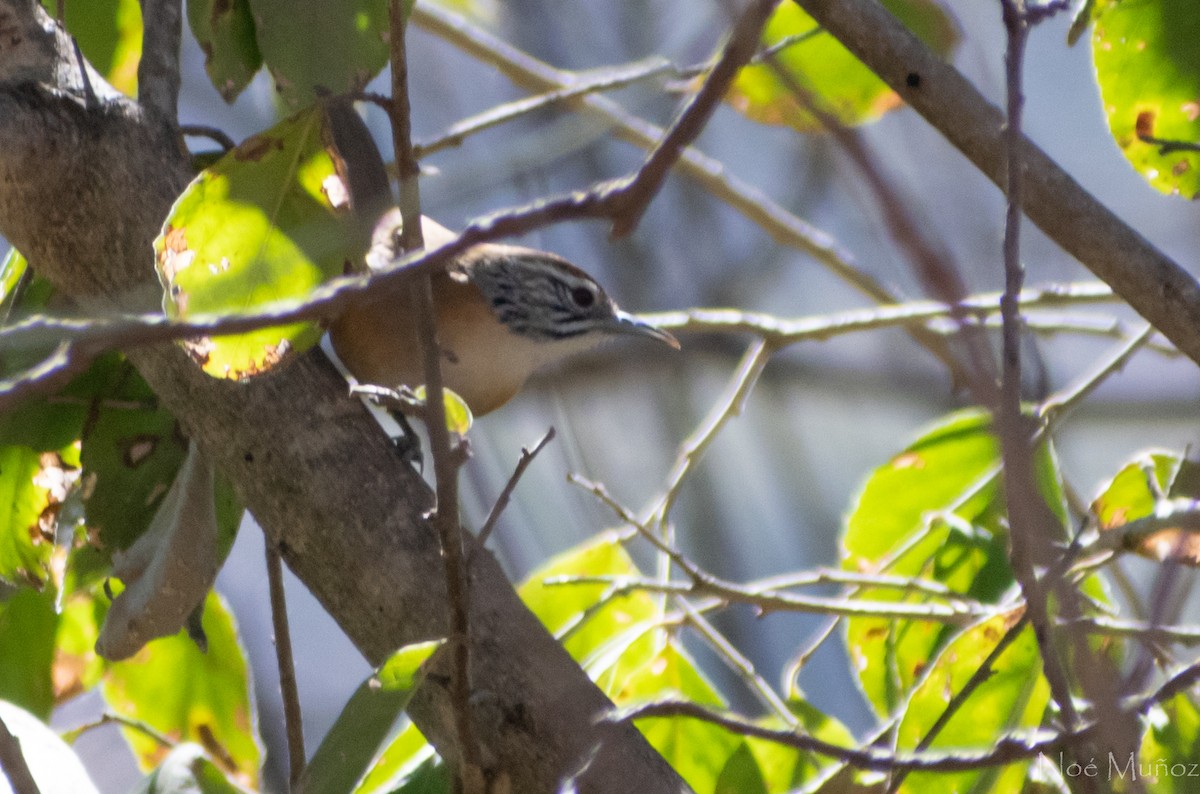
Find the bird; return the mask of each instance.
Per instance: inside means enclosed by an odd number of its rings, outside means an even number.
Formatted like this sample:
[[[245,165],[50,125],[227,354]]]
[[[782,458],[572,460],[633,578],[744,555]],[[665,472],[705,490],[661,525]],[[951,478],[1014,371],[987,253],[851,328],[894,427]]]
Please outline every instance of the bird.
[[[434,314],[441,353],[444,385],[461,397],[476,417],[498,409],[518,394],[532,373],[618,336],[640,336],[680,349],[679,343],[670,333],[620,309],[594,278],[559,255],[521,246],[499,243],[482,243],[464,251],[432,276]],[[359,383],[395,389],[401,386],[416,388],[425,382],[422,348],[410,298],[417,282],[410,280],[379,294],[369,293],[335,319],[329,329],[333,349],[348,371]],[[373,269],[395,259],[398,223],[379,222],[367,260]],[[448,231],[428,218],[421,219],[426,245],[447,239]]]

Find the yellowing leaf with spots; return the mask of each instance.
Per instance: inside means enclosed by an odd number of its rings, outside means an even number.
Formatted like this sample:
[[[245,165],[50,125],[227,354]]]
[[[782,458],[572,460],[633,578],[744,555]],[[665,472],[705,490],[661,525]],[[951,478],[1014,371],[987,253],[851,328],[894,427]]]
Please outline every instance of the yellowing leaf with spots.
[[[174,205],[155,244],[158,272],[165,291],[164,308],[169,317],[180,319],[251,313],[301,300],[323,281],[346,271],[347,263],[362,255],[348,219],[351,199],[339,171],[325,107],[319,103],[248,139],[194,179]],[[322,330],[314,323],[292,323],[229,336],[192,338],[183,344],[196,362],[212,376],[242,380],[272,367],[291,354],[307,349],[318,341]]]
[[[103,682],[103,695],[111,711],[139,721],[180,742],[193,742],[202,746],[223,771],[240,784],[255,787],[262,753],[256,733],[256,721],[249,690],[249,676],[245,655],[239,643],[233,618],[218,595],[210,593],[205,605],[203,624],[209,646],[205,654],[183,633],[151,642],[130,660],[111,664]],[[124,734],[143,771],[155,768],[170,750],[137,730],[125,729]]]
[[[1200,45],[1200,5],[1193,0],[1140,0],[1136,2],[1098,0],[1093,13],[1093,58],[1105,112],[1113,138],[1134,168],[1159,191],[1192,199],[1200,195]]]
[[[999,451],[988,414],[980,411],[963,411],[944,419],[872,473],[852,504],[842,539],[843,567],[857,572],[920,576],[946,586],[950,590],[986,600],[997,596],[1011,581],[1004,554],[1005,541],[999,527],[1003,499],[998,478],[989,479],[999,466]],[[866,699],[882,714],[892,713],[918,679],[935,650],[947,640],[950,632],[945,626],[927,621],[897,621],[874,618],[858,618],[847,621],[847,646]],[[893,589],[866,589],[859,591],[858,597],[875,601],[920,601],[929,596]]]

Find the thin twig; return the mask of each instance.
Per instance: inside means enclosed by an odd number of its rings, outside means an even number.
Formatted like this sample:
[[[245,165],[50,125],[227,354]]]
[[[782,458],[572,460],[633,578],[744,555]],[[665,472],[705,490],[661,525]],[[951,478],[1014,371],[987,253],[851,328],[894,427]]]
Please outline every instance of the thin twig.
[[[179,744],[175,740],[144,722],[113,712],[105,712],[96,720],[78,726],[63,733],[61,738],[69,744],[74,743],[81,735],[95,729],[111,724],[138,731],[167,749],[174,749]]]
[[[1054,241],[1105,282],[1189,357],[1200,362],[1200,285],[1192,274],[1151,245],[1145,238],[1109,210],[1028,139],[1021,137],[1019,146],[1025,167],[1026,193],[1022,203],[1023,211]],[[985,99],[977,88],[942,57],[932,52],[900,21],[875,0],[793,0],[902,97],[907,106],[919,113],[992,181],[1003,186],[1006,172],[1005,123],[1003,113]]]
[[[625,194],[625,207],[613,217],[613,237],[624,237],[634,230],[644,209],[661,187],[673,165],[678,161],[683,151],[703,130],[712,114],[723,99],[737,73],[757,52],[760,33],[779,0],[753,0],[742,14],[729,34],[721,54],[699,90],[683,108],[640,169],[636,187]]]
[[[236,142],[224,131],[214,126],[198,124],[186,124],[180,126],[180,132],[186,136],[205,137],[215,142],[227,153],[237,147]]]
[[[283,300],[244,314],[197,315],[185,321],[167,319],[163,314],[100,316],[74,318],[33,315],[0,329],[0,346],[28,349],[46,343],[59,343],[55,354],[34,367],[0,383],[0,409],[34,392],[51,377],[57,386],[83,370],[97,355],[110,350],[208,335],[234,334],[289,322],[318,319],[337,313],[355,297],[384,283],[389,285],[442,265],[467,246],[454,245],[406,259],[391,270],[381,271],[375,280],[366,275],[342,277],[319,287],[303,300]],[[950,316],[952,308],[937,302],[919,301],[806,318],[780,318],[769,314],[710,308],[642,315],[647,320],[668,329],[691,332],[752,333],[780,346],[811,339],[822,340],[846,333],[922,323]],[[1096,283],[1067,284],[1042,286],[1022,293],[1021,306],[1029,308],[1093,303],[1115,300],[1110,289]],[[962,302],[968,312],[979,317],[998,311],[998,295],[980,294]],[[1077,328],[1061,317],[1051,327],[1089,332],[1089,328]],[[1109,322],[1094,332],[1112,335],[1122,330]],[[504,235],[495,232],[479,234],[476,239],[486,242]],[[530,204],[523,211],[540,212],[541,208]]]
[[[458,466],[446,422],[443,378],[431,273],[427,271],[419,278],[411,298],[422,349],[426,391],[425,420],[434,463],[436,500],[433,522],[440,540],[445,571],[449,615],[451,670],[449,686],[458,755],[458,767],[454,783],[455,791],[483,794],[485,787],[482,754],[473,720],[471,701],[471,610],[469,578],[464,557],[458,493]],[[391,126],[400,187],[400,210],[404,223],[399,245],[407,253],[424,248],[420,222],[419,165],[413,151],[411,136],[411,109],[407,78],[406,19],[403,0],[390,0],[391,89]]]
[[[747,657],[727,638],[720,632],[684,597],[676,600],[680,605],[686,623],[694,628],[713,650],[742,681],[747,688],[777,717],[786,725],[794,727],[800,724],[796,716],[779,695],[756,670],[752,661]]]
[[[287,746],[289,757],[289,779],[291,787],[295,789],[303,773],[306,763],[302,716],[295,669],[285,595],[281,556],[275,543],[268,537],[265,544],[266,565],[277,662],[285,722]]]
[[[858,169],[871,191],[881,211],[886,229],[899,250],[903,252],[927,294],[954,307],[953,317],[960,322],[960,335],[970,353],[969,368],[964,370],[956,360],[948,362],[955,379],[965,377],[977,401],[985,405],[993,402],[995,367],[990,348],[978,329],[961,323],[962,315],[957,306],[967,295],[967,288],[959,270],[945,246],[926,231],[928,225],[919,223],[911,209],[911,200],[905,200],[893,186],[858,132],[846,126],[832,113],[823,108],[813,95],[773,56],[768,59],[776,76],[802,107],[817,120]]]
[[[831,237],[784,208],[761,190],[731,174],[721,163],[692,147],[682,150],[676,169],[766,231],[777,242],[804,252],[865,295],[881,303],[895,303],[898,299],[889,289],[855,263],[853,255]],[[432,4],[418,4],[413,10],[413,22],[483,62],[495,67],[516,84],[534,92],[546,92],[569,88],[573,81],[572,76],[530,56],[445,8]],[[630,113],[607,97],[590,95],[575,99],[571,105],[603,120],[618,138],[644,149],[656,147],[664,136],[664,130]],[[945,341],[923,329],[913,328],[909,333],[940,359],[948,363],[953,360]]]
[[[1046,588],[1039,583],[1035,569],[1051,565],[1054,521],[1038,489],[1034,472],[1035,448],[1030,424],[1022,414],[1020,387],[1021,374],[1019,296],[1024,282],[1024,269],[1020,257],[1020,238],[1023,203],[1023,168],[1022,129],[1024,56],[1029,30],[1023,0],[1000,0],[1007,34],[1006,70],[1007,108],[1004,136],[1007,169],[1004,189],[1007,197],[1003,254],[1005,291],[1001,299],[1002,334],[1001,381],[996,421],[1005,473],[1005,494],[1010,527],[1013,573],[1022,587],[1043,660],[1043,670],[1068,731],[1079,724],[1068,675],[1054,642]]]
[[[21,749],[20,741],[9,730],[1,718],[0,721],[0,768],[7,777],[15,794],[40,794],[40,790],[27,764]]]
[[[652,520],[663,526],[669,524],[669,515],[681,486],[692,468],[704,454],[722,428],[733,418],[741,414],[748,398],[775,349],[774,345],[760,339],[753,342],[743,355],[721,399],[714,405],[705,418],[681,445],[675,461],[667,478],[667,485],[654,506],[644,513],[643,523]]]
[[[543,582],[546,586],[611,585],[616,589],[615,596],[637,591],[680,596],[711,596],[721,601],[752,606],[760,615],[775,612],[798,612],[846,617],[866,617],[923,621],[963,626],[1010,611],[1009,607],[992,607],[964,600],[941,604],[929,603],[919,604],[902,602],[804,596],[785,593],[754,591],[717,577],[697,567],[677,552],[672,551],[673,563],[685,568],[692,580],[664,582],[654,578],[627,576],[581,576],[548,578]]]
[[[680,76],[681,70],[659,56],[653,56],[642,61],[604,70],[593,76],[583,76],[567,87],[545,92],[496,106],[483,112],[458,121],[434,139],[414,146],[414,156],[424,158],[443,149],[460,146],[468,137],[544,109],[592,94],[615,90],[664,75]]]
[[[525,471],[539,453],[555,436],[555,429],[551,426],[540,440],[534,445],[532,449],[523,447],[516,467],[492,507],[477,536],[476,548],[483,548],[495,527],[500,516],[508,504],[517,485]]]

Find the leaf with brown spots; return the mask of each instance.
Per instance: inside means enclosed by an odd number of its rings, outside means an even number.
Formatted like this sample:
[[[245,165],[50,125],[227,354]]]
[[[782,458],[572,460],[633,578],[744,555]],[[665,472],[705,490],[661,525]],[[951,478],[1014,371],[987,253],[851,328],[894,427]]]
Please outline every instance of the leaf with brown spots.
[[[158,271],[164,291],[164,310],[171,318],[186,319],[252,312],[301,300],[324,281],[342,274],[346,260],[361,260],[367,245],[347,210],[352,203],[327,147],[329,117],[324,104],[315,105],[251,138],[199,174],[176,201],[155,244]],[[305,321],[238,334],[188,339],[183,344],[192,359],[213,377],[241,380],[260,374],[316,344],[322,332],[319,324]]]

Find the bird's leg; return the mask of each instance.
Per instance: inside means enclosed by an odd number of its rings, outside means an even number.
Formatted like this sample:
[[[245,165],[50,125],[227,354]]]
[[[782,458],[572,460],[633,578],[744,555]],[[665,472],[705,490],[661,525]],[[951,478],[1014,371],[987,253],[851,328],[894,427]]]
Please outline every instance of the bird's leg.
[[[366,384],[358,384],[351,387],[351,394],[355,396],[366,396],[371,402],[384,408],[400,427],[401,434],[392,439],[398,452],[403,460],[423,472],[423,454],[420,438],[408,421],[408,415],[422,415],[424,403],[406,385],[395,388]]]

